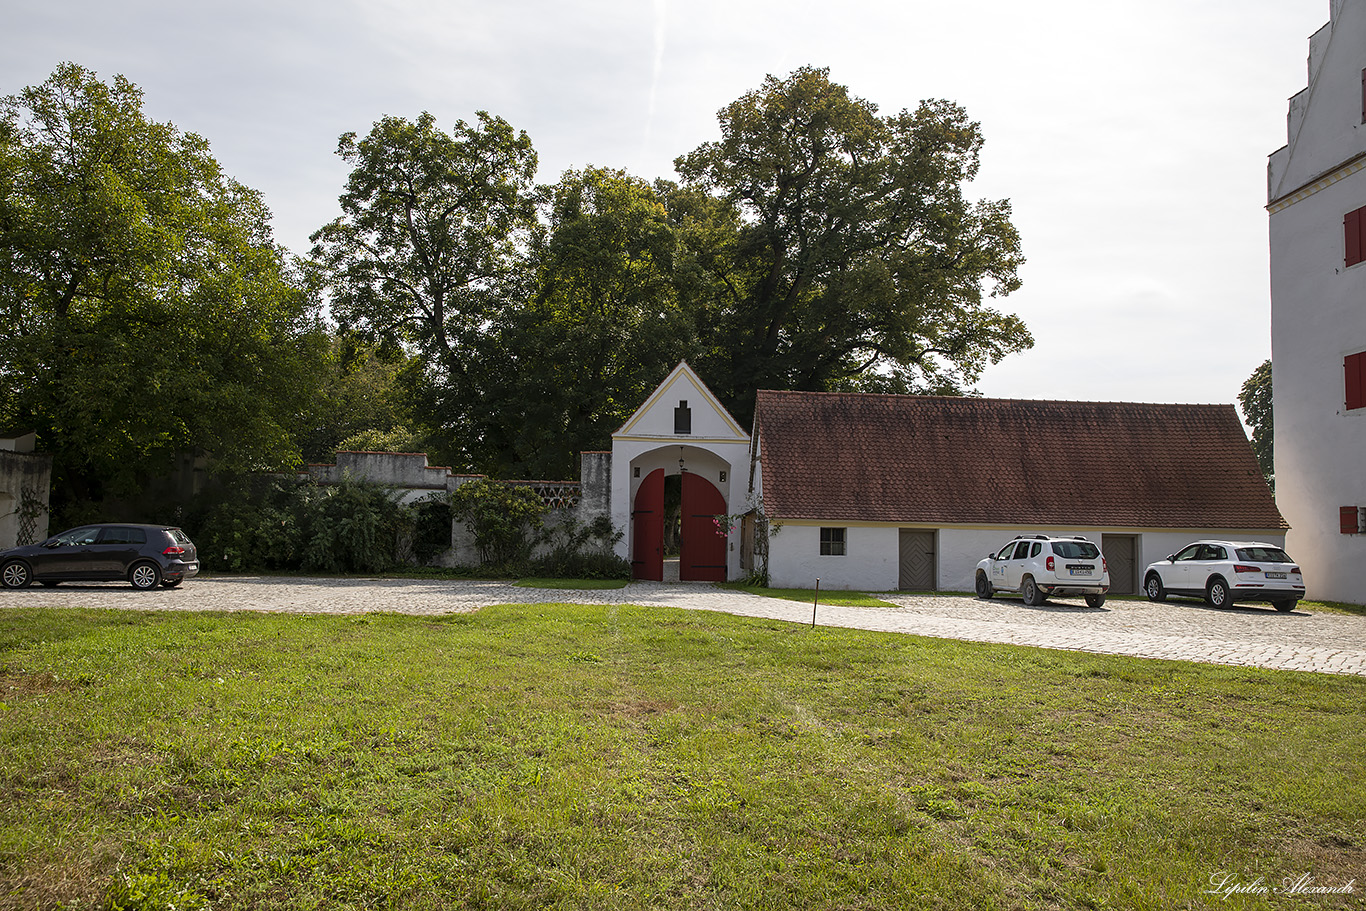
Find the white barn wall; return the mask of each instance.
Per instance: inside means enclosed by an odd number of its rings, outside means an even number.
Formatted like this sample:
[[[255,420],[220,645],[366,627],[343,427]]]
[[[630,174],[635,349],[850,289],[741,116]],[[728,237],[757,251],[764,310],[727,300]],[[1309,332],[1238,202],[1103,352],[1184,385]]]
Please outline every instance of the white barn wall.
[[[975,526],[944,527],[855,524],[841,526],[830,522],[814,524],[783,522],[780,532],[770,538],[769,584],[777,588],[812,588],[819,577],[822,590],[895,591],[899,584],[899,528],[906,527],[936,531],[936,575],[938,591],[973,591],[975,570],[979,561],[1019,534],[1081,535],[1100,545],[1103,534],[1134,535],[1137,539],[1136,561],[1139,570],[1200,539],[1251,540],[1284,546],[1284,533],[1242,529],[1147,530],[1130,528],[1084,529],[999,528]],[[820,527],[847,527],[847,555],[843,557],[819,555]]]

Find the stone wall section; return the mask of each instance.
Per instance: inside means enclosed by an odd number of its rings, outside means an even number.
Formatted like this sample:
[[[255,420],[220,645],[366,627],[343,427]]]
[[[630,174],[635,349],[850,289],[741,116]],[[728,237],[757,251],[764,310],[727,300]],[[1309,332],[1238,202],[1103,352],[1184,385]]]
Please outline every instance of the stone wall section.
[[[449,493],[484,475],[455,473],[449,468],[429,465],[426,453],[394,453],[338,451],[336,463],[310,465],[300,476],[324,484],[336,484],[349,477],[403,492],[399,501],[407,506],[437,494]],[[610,516],[611,452],[582,452],[581,457],[581,481],[508,481],[503,483],[533,488],[548,508],[544,520],[547,528],[553,528],[573,518],[583,526],[599,516]],[[479,559],[472,535],[462,522],[452,521],[450,548],[433,559],[431,565],[449,568],[478,565]]]

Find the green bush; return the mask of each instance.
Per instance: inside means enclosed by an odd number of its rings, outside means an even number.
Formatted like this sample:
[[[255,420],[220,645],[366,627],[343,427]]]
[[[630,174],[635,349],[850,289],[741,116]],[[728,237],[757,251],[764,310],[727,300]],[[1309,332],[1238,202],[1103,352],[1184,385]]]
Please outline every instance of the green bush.
[[[542,556],[530,561],[525,574],[554,578],[600,579],[631,579],[631,563],[613,553],[613,547],[624,534],[613,527],[608,516],[599,516],[585,526],[570,515],[561,523],[548,531],[545,537],[550,549]]]
[[[511,566],[526,561],[537,541],[537,534],[542,527],[545,508],[539,495],[529,487],[512,485],[485,478],[478,478],[459,487],[451,497],[452,511],[455,518],[463,522],[472,535],[483,566]]]
[[[283,570],[348,573],[378,573],[418,560],[424,563],[449,545],[449,517],[442,528],[441,511],[449,516],[449,507],[440,504],[405,507],[398,503],[399,493],[346,477],[334,486],[282,477],[254,477],[226,482],[201,499],[185,523],[196,543],[204,568],[236,572]]]

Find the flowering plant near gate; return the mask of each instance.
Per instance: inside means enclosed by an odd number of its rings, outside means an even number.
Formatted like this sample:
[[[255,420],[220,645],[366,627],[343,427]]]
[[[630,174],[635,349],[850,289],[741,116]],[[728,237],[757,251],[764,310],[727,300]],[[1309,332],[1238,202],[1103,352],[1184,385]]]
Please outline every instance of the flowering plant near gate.
[[[742,519],[744,514],[736,514],[734,515],[722,514],[713,516],[712,520],[716,530],[716,534],[724,538],[728,538],[735,529]]]

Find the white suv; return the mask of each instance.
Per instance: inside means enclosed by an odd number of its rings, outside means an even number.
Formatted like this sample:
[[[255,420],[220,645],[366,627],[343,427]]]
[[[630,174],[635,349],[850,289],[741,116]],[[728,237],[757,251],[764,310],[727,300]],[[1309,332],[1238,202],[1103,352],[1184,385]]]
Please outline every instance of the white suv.
[[[1144,575],[1144,590],[1150,601],[1163,601],[1169,595],[1203,598],[1212,606],[1221,608],[1240,601],[1270,602],[1280,612],[1290,612],[1306,594],[1301,569],[1280,546],[1266,543],[1207,540],[1193,543],[1180,551],[1148,566]]]
[[[990,555],[977,565],[975,586],[977,597],[990,600],[997,591],[1019,591],[1027,605],[1040,605],[1051,595],[1083,595],[1088,606],[1096,608],[1104,604],[1110,583],[1107,564],[1098,546],[1085,537],[1053,537],[1045,535],[1017,536],[996,554]]]

